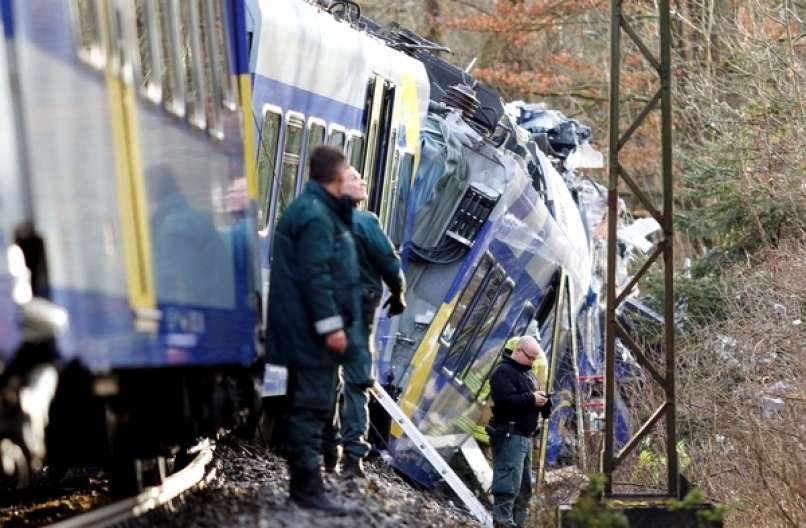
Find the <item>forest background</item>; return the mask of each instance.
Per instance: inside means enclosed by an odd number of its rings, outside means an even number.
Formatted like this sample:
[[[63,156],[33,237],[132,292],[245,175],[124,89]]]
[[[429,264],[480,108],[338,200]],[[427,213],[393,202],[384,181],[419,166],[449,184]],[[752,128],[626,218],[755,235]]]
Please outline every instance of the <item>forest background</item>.
[[[726,527],[806,526],[806,341],[803,320],[806,292],[806,8],[805,0],[672,0],[677,296],[681,333],[678,343],[678,423],[686,475],[712,499],[729,506]],[[505,100],[542,102],[592,127],[594,144],[605,153],[607,145],[610,10],[608,0],[362,0],[363,13],[383,24],[397,23],[453,50],[444,59],[472,72],[479,81],[500,91]],[[660,190],[660,151],[659,114],[651,114],[621,159],[645,188]],[[622,131],[657,88],[657,75],[647,68],[639,51],[626,38],[622,66]],[[656,0],[634,0],[623,3],[631,24],[652,50],[656,50]],[[642,286],[651,295],[658,291],[652,279]],[[622,195],[640,216],[639,207],[622,188]],[[606,171],[595,171],[592,176],[605,184]],[[626,481],[638,478],[633,474],[620,477]]]

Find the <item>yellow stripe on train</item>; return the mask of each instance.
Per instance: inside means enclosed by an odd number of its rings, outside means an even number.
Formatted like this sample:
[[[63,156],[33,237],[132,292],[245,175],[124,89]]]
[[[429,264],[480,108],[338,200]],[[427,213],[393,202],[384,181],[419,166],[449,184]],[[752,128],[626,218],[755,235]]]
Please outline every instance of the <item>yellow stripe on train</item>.
[[[237,78],[242,111],[243,127],[244,159],[244,170],[247,183],[247,191],[250,198],[254,200],[258,198],[259,186],[258,182],[256,165],[255,134],[255,125],[252,117],[252,104],[251,81],[250,74],[240,74]]]
[[[413,369],[409,381],[405,387],[401,396],[399,405],[402,411],[410,418],[413,414],[422,396],[426,383],[429,378],[434,361],[439,350],[439,336],[453,311],[459,296],[458,293],[450,304],[443,304],[434,317],[411,362]],[[398,438],[404,433],[397,423],[392,424],[391,433],[394,437]]]

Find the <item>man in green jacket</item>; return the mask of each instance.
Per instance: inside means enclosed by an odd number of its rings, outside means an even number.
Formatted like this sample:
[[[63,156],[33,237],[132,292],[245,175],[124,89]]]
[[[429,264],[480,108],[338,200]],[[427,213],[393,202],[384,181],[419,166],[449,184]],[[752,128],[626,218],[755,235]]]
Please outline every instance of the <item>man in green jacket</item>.
[[[349,198],[342,198],[342,189],[349,167],[342,153],[331,146],[319,146],[311,153],[309,169],[310,179],[303,192],[284,212],[273,236],[267,361],[287,365],[289,373],[288,384],[289,407],[285,419],[285,433],[282,443],[282,453],[289,463],[291,500],[303,508],[316,509],[336,514],[347,513],[343,507],[333,502],[325,493],[320,470],[322,433],[335,405],[339,365],[351,360],[357,351],[349,344],[359,342],[356,329],[360,320],[358,261],[351,231],[352,204]]]
[[[405,283],[398,254],[382,229],[376,215],[370,212],[354,209],[352,215],[353,224],[352,228],[359,260],[362,315],[359,339],[350,343],[356,347],[355,357],[343,366],[344,383],[340,408],[335,413],[331,424],[325,429],[324,448],[325,469],[330,472],[335,471],[339,457],[338,453],[339,435],[343,446],[344,456],[342,467],[342,476],[364,478],[363,460],[370,451],[370,445],[366,440],[369,424],[368,404],[369,400],[368,389],[374,384],[373,367],[373,343],[372,328],[375,311],[381,301],[384,281],[392,294],[384,305],[389,307],[389,314],[393,316],[402,313],[405,308]],[[358,172],[351,168],[343,189],[345,196],[350,196],[356,205],[367,198],[366,183]]]

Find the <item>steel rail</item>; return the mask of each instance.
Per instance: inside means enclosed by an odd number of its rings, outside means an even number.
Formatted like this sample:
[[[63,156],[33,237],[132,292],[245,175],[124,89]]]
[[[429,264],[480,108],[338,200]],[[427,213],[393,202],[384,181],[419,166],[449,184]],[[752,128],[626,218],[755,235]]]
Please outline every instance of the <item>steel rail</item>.
[[[162,484],[148,487],[136,495],[51,525],[51,528],[82,528],[86,527],[101,528],[111,526],[141,515],[166,503],[199,483],[205,478],[207,465],[212,459],[214,447],[211,443],[205,441],[197,447],[198,453],[192,462],[181,470],[166,478]]]

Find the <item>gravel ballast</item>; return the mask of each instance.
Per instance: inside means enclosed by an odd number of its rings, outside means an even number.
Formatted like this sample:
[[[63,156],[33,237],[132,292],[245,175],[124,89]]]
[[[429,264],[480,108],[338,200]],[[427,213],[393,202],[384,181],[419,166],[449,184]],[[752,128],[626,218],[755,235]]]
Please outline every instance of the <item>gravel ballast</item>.
[[[348,480],[336,475],[326,475],[326,487],[352,511],[348,516],[340,517],[301,509],[288,502],[288,475],[284,461],[260,446],[231,438],[226,438],[218,443],[207,481],[197,488],[186,493],[167,508],[161,508],[127,523],[130,527],[153,526],[193,526],[206,527],[241,526],[272,527],[281,526],[362,527],[425,526],[478,527],[479,523],[445,497],[412,487],[380,460],[367,465],[368,478],[364,480]]]

